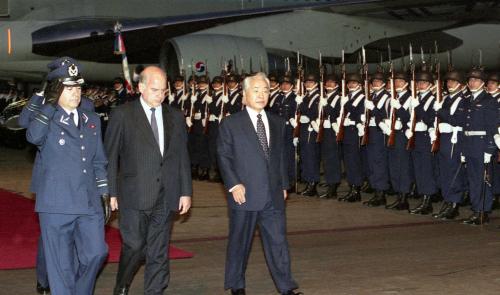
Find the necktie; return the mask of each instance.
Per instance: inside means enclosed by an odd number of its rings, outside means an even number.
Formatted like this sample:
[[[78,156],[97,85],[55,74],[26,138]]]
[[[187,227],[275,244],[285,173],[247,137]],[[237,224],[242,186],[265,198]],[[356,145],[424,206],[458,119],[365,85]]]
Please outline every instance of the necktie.
[[[269,147],[268,145],[266,133],[265,126],[262,119],[262,115],[258,113],[257,118],[258,118],[257,123],[257,133],[260,143],[261,146],[264,152],[266,159],[269,160]]]
[[[158,127],[155,115],[155,108],[151,108],[151,125],[154,136],[156,141],[157,141],[158,145],[160,144],[159,141],[159,136]]]
[[[69,115],[70,119],[72,124],[78,128],[78,124],[79,123],[75,122],[75,115],[72,111]]]

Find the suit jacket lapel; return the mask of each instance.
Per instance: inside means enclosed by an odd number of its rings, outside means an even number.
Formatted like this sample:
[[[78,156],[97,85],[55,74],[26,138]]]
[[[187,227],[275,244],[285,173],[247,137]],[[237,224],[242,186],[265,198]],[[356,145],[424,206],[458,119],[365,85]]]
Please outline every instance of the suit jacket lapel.
[[[164,137],[164,147],[163,158],[165,158],[167,154],[171,137],[172,133],[172,129],[173,131],[174,129],[175,122],[174,124],[169,107],[170,106],[162,105],[163,129]]]
[[[148,141],[157,148],[157,150],[160,154],[160,151],[159,146],[154,137],[154,135],[150,124],[148,121],[146,113],[145,113],[139,100],[134,101],[135,104],[134,109],[134,117],[136,123],[137,121],[137,127]]]

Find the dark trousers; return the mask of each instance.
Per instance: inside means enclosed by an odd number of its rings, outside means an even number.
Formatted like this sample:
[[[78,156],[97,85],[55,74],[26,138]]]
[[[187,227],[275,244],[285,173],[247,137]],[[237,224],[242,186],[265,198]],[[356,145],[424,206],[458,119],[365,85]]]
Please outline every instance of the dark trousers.
[[[217,120],[216,122],[211,122],[209,123],[208,136],[208,145],[209,161],[209,165],[211,169],[217,170],[216,142],[217,142],[219,124]]]
[[[406,149],[407,139],[403,131],[397,131],[395,138],[395,145],[388,149],[388,157],[390,181],[393,188],[396,192],[405,194],[410,192],[411,183],[413,182],[411,160],[411,153]]]
[[[460,141],[454,145],[451,142],[452,133],[441,133],[440,144],[440,148],[438,153],[439,165],[439,179],[441,191],[444,200],[448,202],[461,203],[463,192],[465,189],[465,167],[461,164],[461,160],[460,156],[462,149]]]
[[[103,214],[83,215],[60,214],[46,213],[39,213],[39,217],[43,242],[43,246],[46,262],[51,294],[56,295],[89,295],[93,293],[96,277],[108,253],[108,249],[104,239],[104,225]],[[74,264],[78,260],[78,267]]]
[[[389,181],[388,158],[386,145],[385,140],[385,135],[376,127],[370,127],[369,139],[369,143],[366,147],[368,164],[369,172],[368,176],[369,182],[372,188],[378,191],[384,191],[389,189]]]
[[[488,164],[484,164],[484,158],[481,153],[480,157],[470,157],[466,155],[467,166],[466,170],[467,178],[469,186],[469,192],[471,200],[472,206],[472,210],[475,212],[491,212],[492,203],[493,197],[492,187],[484,182],[484,178],[485,168],[488,175],[491,175],[493,163]]]
[[[308,124],[301,124],[299,144],[300,144],[301,173],[301,179],[307,182],[319,182],[320,178],[320,145],[316,141],[317,133],[313,131],[309,132],[308,129]]]
[[[293,279],[291,274],[290,259],[286,234],[286,219],[284,210],[276,210],[270,205],[263,210],[259,211],[229,210],[229,233],[225,271],[225,289],[236,289],[245,288],[245,273],[255,230],[256,223],[258,224],[262,241],[267,264],[277,288],[280,292],[284,292],[297,288],[297,285]]]
[[[437,187],[436,165],[434,156],[431,151],[432,145],[431,147],[430,138],[427,131],[423,132],[416,132],[415,137],[415,149],[411,153],[416,186],[419,194],[430,195],[437,193],[438,189]]]
[[[289,182],[290,184],[295,183],[296,173],[296,169],[298,169],[296,162],[295,156],[296,152],[296,148],[293,144],[293,128],[288,125],[284,128],[286,128],[285,135],[285,141],[286,159],[288,166],[288,172]]]
[[[342,144],[342,148],[344,164],[346,173],[346,178],[349,185],[360,186],[363,184],[364,176],[362,162],[362,158],[359,139],[356,126],[347,126],[343,129],[345,130],[344,139]]]
[[[340,149],[340,145],[336,142],[336,136],[333,130],[327,127],[324,132],[323,140],[321,144],[321,155],[326,183],[330,185],[340,183],[341,179]]]
[[[159,201],[157,205],[151,210],[139,210],[124,208],[120,208],[120,231],[122,239],[122,245],[118,272],[116,282],[117,287],[124,287],[130,285],[134,275],[145,259],[144,284],[144,294],[163,294],[169,283],[169,264],[168,253],[171,225],[171,217],[173,214],[167,209],[163,201]]]

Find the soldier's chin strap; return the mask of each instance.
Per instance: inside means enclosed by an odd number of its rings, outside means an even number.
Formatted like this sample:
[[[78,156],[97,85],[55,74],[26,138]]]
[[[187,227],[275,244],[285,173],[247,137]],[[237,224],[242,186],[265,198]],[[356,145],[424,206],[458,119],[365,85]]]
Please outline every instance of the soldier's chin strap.
[[[462,90],[462,84],[458,83],[457,86],[456,86],[453,88],[448,88],[448,89],[450,93],[450,94],[454,94]]]
[[[378,87],[372,86],[371,89],[373,92],[377,92],[383,89],[384,87],[385,89],[386,83],[384,83],[380,86],[376,86]]]
[[[318,83],[316,83],[311,87],[307,87],[306,90],[309,91],[316,89],[318,85]]]
[[[359,84],[357,84],[359,85],[354,88],[348,88],[349,92],[353,92],[357,91],[361,89],[361,85]]]
[[[434,88],[434,85],[432,84],[430,84],[426,89],[418,90],[418,93],[422,94],[426,93],[430,91]]]
[[[483,90],[484,86],[485,83],[483,81],[480,86],[477,88],[473,89],[469,87],[469,89],[472,93],[476,93]]]
[[[409,86],[408,82],[404,82],[406,83],[401,87],[400,88],[396,88],[396,92],[399,93],[400,93],[407,90],[408,84]]]

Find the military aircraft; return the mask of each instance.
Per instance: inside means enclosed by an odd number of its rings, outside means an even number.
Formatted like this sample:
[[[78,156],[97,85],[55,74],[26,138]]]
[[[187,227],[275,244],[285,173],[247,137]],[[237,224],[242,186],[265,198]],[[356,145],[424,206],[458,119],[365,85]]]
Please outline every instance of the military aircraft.
[[[235,68],[249,72],[253,70],[279,71],[284,69],[284,57],[294,57],[297,51],[306,58],[314,59],[321,50],[324,59],[332,64],[338,61],[344,48],[347,62],[356,64],[362,45],[366,48],[369,62],[376,63],[388,57],[387,47],[390,43],[391,55],[394,59],[408,55],[408,44],[412,42],[415,52],[423,51],[428,58],[430,52],[445,62],[447,51],[452,51],[454,67],[463,68],[481,64],[498,68],[500,63],[499,37],[500,33],[499,1],[451,0],[398,0],[213,0],[209,1],[181,0],[108,0],[104,1],[88,0],[71,1],[59,0],[0,0],[0,79],[16,78],[23,81],[40,82],[46,73],[46,63],[55,57],[68,55],[82,61],[86,80],[106,81],[122,75],[121,57],[113,54],[114,26],[119,21],[131,68],[141,64],[161,64],[171,75],[183,69],[199,74],[207,72],[218,73],[222,62],[231,60]],[[437,54],[434,45],[439,44]]]

